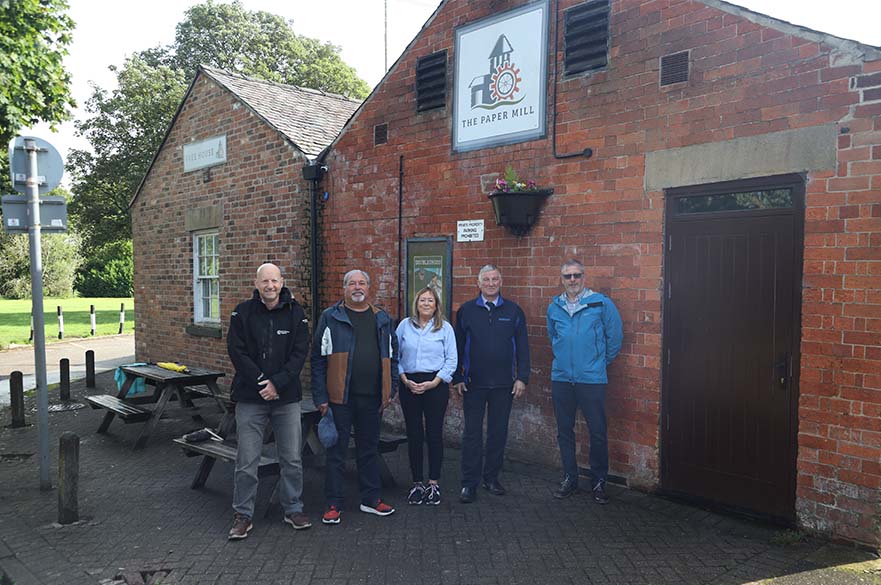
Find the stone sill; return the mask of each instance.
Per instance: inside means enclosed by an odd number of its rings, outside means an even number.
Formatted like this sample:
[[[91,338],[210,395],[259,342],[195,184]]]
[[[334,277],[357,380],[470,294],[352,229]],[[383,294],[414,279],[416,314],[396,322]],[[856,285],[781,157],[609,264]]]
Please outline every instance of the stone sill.
[[[222,338],[222,326],[219,324],[188,324],[185,329],[187,334],[198,337]]]

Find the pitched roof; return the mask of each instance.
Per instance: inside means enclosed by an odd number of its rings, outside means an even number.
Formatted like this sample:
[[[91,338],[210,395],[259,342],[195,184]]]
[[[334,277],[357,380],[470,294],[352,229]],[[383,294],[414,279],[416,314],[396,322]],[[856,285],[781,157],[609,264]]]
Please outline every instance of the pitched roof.
[[[232,93],[268,123],[285,136],[308,157],[313,158],[335,138],[361,102],[338,95],[326,93],[317,90],[275,83],[211,68],[203,65],[200,70]]]

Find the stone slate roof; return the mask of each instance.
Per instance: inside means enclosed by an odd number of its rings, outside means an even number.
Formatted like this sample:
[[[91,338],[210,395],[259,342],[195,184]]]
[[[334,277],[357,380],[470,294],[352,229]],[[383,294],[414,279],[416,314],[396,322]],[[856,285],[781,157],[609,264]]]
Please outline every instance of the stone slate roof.
[[[276,83],[214,69],[203,65],[202,71],[236,96],[269,124],[284,135],[310,158],[314,158],[332,142],[362,102],[338,95],[326,93],[317,90]]]

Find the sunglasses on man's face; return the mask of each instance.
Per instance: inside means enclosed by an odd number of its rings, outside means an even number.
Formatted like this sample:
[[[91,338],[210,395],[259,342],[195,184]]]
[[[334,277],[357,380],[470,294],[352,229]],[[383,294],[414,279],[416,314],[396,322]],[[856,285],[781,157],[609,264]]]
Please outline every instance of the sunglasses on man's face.
[[[579,272],[580,273],[576,273],[564,274],[562,275],[564,279],[569,280],[575,280],[580,279],[583,277],[583,273]]]

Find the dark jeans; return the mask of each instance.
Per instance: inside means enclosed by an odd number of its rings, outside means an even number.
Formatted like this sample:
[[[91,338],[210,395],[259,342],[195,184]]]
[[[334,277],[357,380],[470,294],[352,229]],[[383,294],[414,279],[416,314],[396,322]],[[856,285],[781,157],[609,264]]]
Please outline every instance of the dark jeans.
[[[481,478],[485,481],[496,481],[501,470],[508,431],[508,423],[513,401],[512,387],[488,388],[469,387],[463,398],[463,409],[465,426],[462,444],[461,473],[461,483],[463,487],[476,488]],[[483,422],[485,412],[487,420],[487,436],[485,450],[483,444]]]
[[[443,454],[443,424],[449,398],[449,385],[442,381],[438,386],[421,394],[414,394],[401,383],[399,392],[401,406],[405,420],[408,444],[408,453],[413,482],[422,482],[424,478],[423,465],[423,442],[428,444],[429,480],[438,481],[440,477]],[[418,383],[429,381],[435,379],[436,373],[407,373],[407,378]]]
[[[381,484],[378,461],[381,412],[381,395],[372,396],[350,395],[347,404],[330,404],[339,437],[337,444],[326,451],[326,469],[325,490],[327,505],[342,509],[344,501],[344,481],[345,463],[352,426],[355,430],[356,459],[361,503],[372,506],[380,499]]]
[[[589,461],[593,487],[600,481],[606,481],[608,473],[608,455],[607,428],[604,404],[607,384],[577,384],[553,381],[552,386],[552,395],[557,426],[557,437],[564,473],[577,482],[578,468],[576,459],[575,436],[576,408],[580,409],[588,425],[590,441]]]

